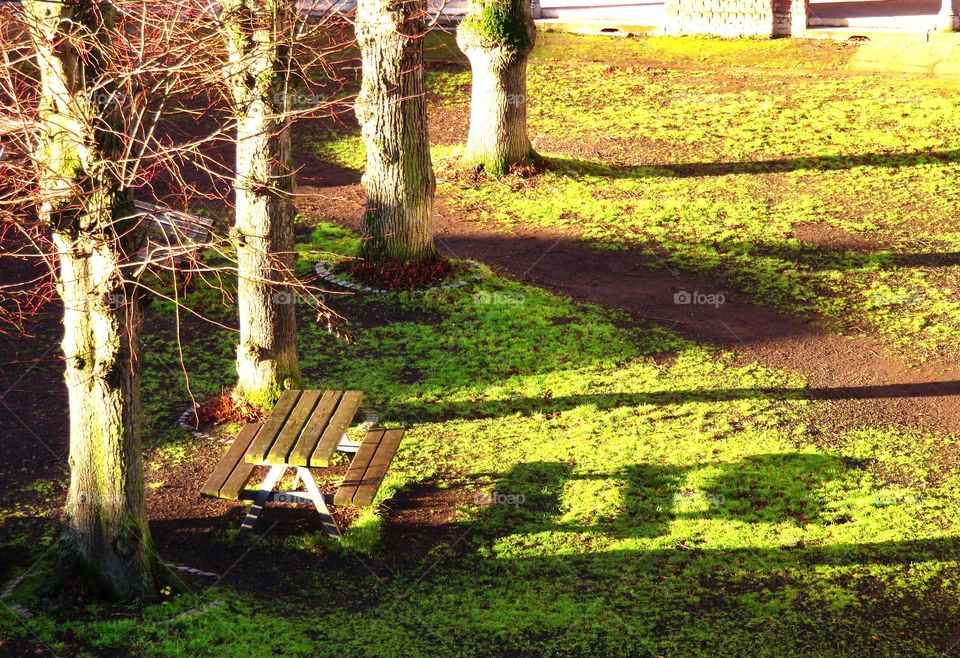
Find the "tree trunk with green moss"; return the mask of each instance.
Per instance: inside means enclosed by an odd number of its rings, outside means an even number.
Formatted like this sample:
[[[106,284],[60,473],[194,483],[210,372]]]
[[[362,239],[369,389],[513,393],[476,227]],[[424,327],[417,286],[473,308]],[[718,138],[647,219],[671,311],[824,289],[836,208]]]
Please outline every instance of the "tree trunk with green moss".
[[[294,0],[226,0],[221,2],[223,23],[230,57],[227,75],[237,120],[236,177],[234,186],[236,210],[234,237],[237,247],[240,336],[237,351],[238,394],[246,400],[260,406],[274,402],[288,380],[297,384],[301,378],[298,361],[295,299],[288,284],[294,272],[294,204],[295,182],[288,114],[287,73],[290,54],[289,31],[295,9]]]
[[[463,160],[464,165],[482,168],[488,174],[498,176],[507,172],[511,165],[527,162],[537,158],[527,134],[527,93],[526,76],[528,57],[535,43],[536,29],[531,13],[529,0],[473,0],[457,31],[457,43],[470,60],[472,73],[472,92],[469,134]]]
[[[425,262],[437,258],[432,227],[432,208],[435,186],[427,129],[423,71],[424,18],[427,11],[427,0],[359,0],[357,5],[356,32],[362,55],[362,86],[356,102],[356,111],[366,149],[366,166],[362,181],[366,194],[366,208],[362,221],[363,239],[360,256],[372,262],[398,261],[412,263]]]
[[[125,253],[131,253],[132,205],[130,192],[122,187],[116,166],[122,156],[113,127],[121,125],[115,105],[95,103],[95,97],[106,92],[99,81],[106,53],[99,47],[114,36],[114,9],[106,2],[55,2],[48,0],[27,0],[23,3],[40,75],[40,132],[34,157],[41,170],[39,219],[50,226],[59,258],[58,290],[63,302],[63,343],[70,416],[69,484],[60,549],[60,579],[79,575],[105,594],[126,601],[154,597],[153,555],[145,505],[140,428],[141,421],[138,332],[140,312],[134,288],[124,281],[119,267]]]

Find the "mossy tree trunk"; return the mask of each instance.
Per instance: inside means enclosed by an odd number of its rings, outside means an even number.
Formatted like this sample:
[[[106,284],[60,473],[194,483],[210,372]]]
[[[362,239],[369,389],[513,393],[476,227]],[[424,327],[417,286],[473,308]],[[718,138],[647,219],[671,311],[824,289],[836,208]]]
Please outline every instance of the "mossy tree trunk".
[[[237,121],[235,198],[236,212],[234,237],[237,245],[240,336],[237,351],[238,394],[248,401],[261,406],[274,402],[288,379],[295,383],[300,381],[297,347],[295,298],[288,283],[294,275],[294,205],[295,181],[289,121],[288,71],[294,0],[224,0],[221,5],[230,58],[227,74]]]
[[[356,102],[356,111],[366,149],[366,166],[362,181],[366,194],[366,208],[362,222],[364,238],[360,256],[372,262],[396,261],[414,263],[437,259],[432,226],[432,211],[435,183],[429,147],[424,91],[423,60],[424,19],[427,12],[427,0],[359,0],[357,5],[356,32],[362,55],[362,86]]]
[[[39,218],[50,226],[59,259],[58,291],[63,301],[63,343],[70,414],[69,485],[61,544],[59,578],[81,576],[105,594],[122,600],[149,599],[155,595],[153,555],[145,505],[140,428],[141,424],[138,331],[141,317],[136,293],[120,274],[122,255],[131,251],[132,205],[130,192],[122,187],[117,169],[122,153],[114,127],[120,125],[117,106],[94,102],[108,53],[102,46],[114,36],[114,9],[106,2],[55,2],[48,0],[27,0],[23,3],[40,75],[40,133],[34,156],[41,172]]]
[[[470,60],[472,73],[472,92],[469,134],[463,160],[464,165],[482,168],[488,174],[498,176],[506,172],[512,165],[532,161],[536,156],[527,133],[527,91],[526,76],[528,57],[535,43],[536,29],[531,13],[529,0],[473,0],[457,31],[457,43]]]

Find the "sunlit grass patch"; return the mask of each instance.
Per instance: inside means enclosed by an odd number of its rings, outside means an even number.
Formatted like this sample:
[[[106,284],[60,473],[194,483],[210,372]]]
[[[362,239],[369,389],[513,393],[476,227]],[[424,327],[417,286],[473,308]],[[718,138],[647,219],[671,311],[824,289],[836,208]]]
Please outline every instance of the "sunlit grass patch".
[[[759,305],[826,319],[838,328],[869,327],[906,357],[922,359],[935,354],[954,357],[960,330],[960,305],[956,302],[960,191],[952,183],[960,166],[960,138],[952,127],[960,117],[959,85],[953,80],[803,71],[766,71],[749,59],[736,70],[701,58],[693,69],[676,63],[693,57],[694,45],[745,54],[764,47],[749,42],[649,41],[674,54],[660,65],[635,65],[624,59],[606,61],[600,50],[591,61],[575,63],[535,54],[529,75],[530,129],[539,150],[551,157],[553,168],[533,179],[480,180],[470,185],[447,174],[457,165],[455,148],[435,153],[443,199],[471,219],[499,227],[521,226],[559,229],[603,249],[636,249],[651,261],[728,283]],[[435,70],[430,78],[438,104],[467,103],[468,73]],[[597,154],[591,158],[566,156],[566,149]]]
[[[376,656],[653,655],[934,655],[945,649],[957,611],[958,480],[937,456],[957,450],[956,439],[883,427],[842,433],[822,448],[815,415],[820,409],[798,375],[738,362],[733,355],[685,340],[665,330],[626,323],[619,313],[570,300],[473,266],[481,280],[457,290],[352,297],[339,308],[352,322],[353,343],[344,343],[303,317],[300,350],[310,387],[362,389],[385,424],[410,426],[375,508],[361,516],[340,547],[312,533],[258,540],[251,550],[276,552],[281,579],[284,555],[311,555],[318,565],[308,573],[287,574],[298,583],[297,600],[264,600],[217,588],[104,620],[93,614],[62,623],[50,612],[26,622],[0,616],[3,633],[26,642],[32,633],[62,653],[81,643],[97,652],[124,651],[158,656],[244,654],[301,656],[325,651]],[[436,520],[442,532],[399,542],[390,516],[397,500],[414,490],[460,495],[456,513]],[[320,223],[300,249],[351,252],[349,234]],[[166,382],[171,337],[160,334],[143,379]],[[190,369],[227,371],[216,352],[189,352]],[[181,391],[157,386],[158,401],[176,408]],[[177,446],[156,454],[177,456]]]

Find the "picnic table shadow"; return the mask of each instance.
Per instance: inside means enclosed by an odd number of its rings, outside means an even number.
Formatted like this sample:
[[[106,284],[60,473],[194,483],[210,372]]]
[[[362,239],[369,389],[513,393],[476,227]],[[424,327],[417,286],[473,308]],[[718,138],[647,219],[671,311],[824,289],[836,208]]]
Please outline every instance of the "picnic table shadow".
[[[503,533],[567,532],[603,534],[618,539],[633,537],[653,538],[667,534],[670,521],[681,518],[731,520],[743,523],[792,523],[798,525],[834,522],[825,515],[826,501],[820,492],[824,484],[840,478],[847,470],[862,467],[864,462],[830,455],[806,453],[770,453],[749,456],[735,462],[705,462],[689,466],[650,464],[632,464],[607,473],[576,473],[572,465],[562,462],[537,461],[518,464],[497,479],[487,506],[476,519],[479,527],[493,537]],[[568,483],[586,480],[610,482],[621,489],[619,513],[599,517],[588,523],[561,521],[561,501]],[[708,486],[695,490],[686,487],[687,476],[695,470],[719,468]],[[673,511],[677,505],[691,507],[693,511]]]
[[[577,473],[569,463],[545,461],[522,463],[499,475],[493,488],[500,495],[500,504],[490,504],[469,522],[477,524],[477,541],[490,546],[484,553],[495,558],[485,566],[492,572],[533,579],[549,574],[572,573],[578,581],[595,578],[619,581],[628,576],[654,581],[673,578],[675,588],[768,592],[769,578],[806,578],[804,586],[813,587],[820,577],[817,567],[910,565],[954,559],[960,548],[960,536],[945,536],[894,541],[865,541],[825,544],[798,542],[786,544],[712,548],[697,544],[642,550],[626,548],[578,552],[518,554],[508,549],[502,556],[493,547],[500,537],[553,532],[598,533],[612,539],[653,538],[669,534],[669,522],[679,519],[731,520],[748,524],[790,523],[798,526],[842,524],[851,521],[848,517],[829,513],[823,486],[842,477],[847,470],[863,468],[864,462],[832,455],[800,453],[755,454],[734,462],[709,462],[688,466],[634,464],[606,473]],[[620,513],[586,522],[561,521],[563,492],[568,483],[580,480],[613,480],[622,486]],[[683,486],[689,472],[713,465],[721,470],[701,492],[691,492]],[[676,501],[689,500],[691,493],[700,503],[696,511],[673,511]],[[821,609],[828,623],[842,625],[844,610]],[[943,614],[944,633],[955,633],[955,623]],[[510,494],[524,494],[522,504],[510,505]],[[902,504],[880,496],[876,504]],[[939,613],[931,609],[931,620]]]
[[[856,627],[856,612],[813,593],[823,578],[825,588],[836,587],[836,577],[818,568],[881,565],[884,569],[950,560],[960,552],[960,537],[949,536],[897,541],[867,541],[819,545],[702,546],[695,543],[650,549],[616,547],[591,551],[589,543],[574,542],[583,551],[556,551],[548,538],[537,549],[538,533],[593,533],[614,539],[651,538],[668,535],[670,522],[678,519],[734,520],[743,524],[825,524],[846,522],[830,514],[823,487],[864,463],[834,455],[786,452],[751,455],[735,461],[680,465],[637,463],[598,472],[580,472],[574,463],[542,460],[519,463],[503,471],[472,474],[480,481],[493,481],[493,491],[507,495],[524,494],[523,504],[490,504],[466,517],[456,516],[446,522],[448,532],[431,532],[427,544],[397,535],[388,509],[383,527],[385,549],[376,556],[300,551],[275,537],[304,531],[288,525],[300,515],[291,510],[274,510],[276,527],[266,544],[215,545],[216,561],[191,565],[226,573],[223,583],[279,599],[294,591],[300,604],[345,606],[338,592],[369,590],[375,594],[346,604],[352,612],[376,614],[397,602],[425,596],[454,615],[465,614],[488,601],[508,606],[513,601],[528,601],[531,588],[594,605],[609,605],[611,596],[627,607],[618,608],[630,633],[657,643],[658,634],[648,634],[651,611],[662,619],[686,610],[691,593],[714,613],[697,619],[698,628],[722,631],[729,620],[757,620],[750,599],[778,601],[777,588],[781,583],[800,593],[797,612],[817,628],[822,641],[840,641]],[[898,623],[907,624],[919,607],[924,614],[926,639],[948,647],[957,629],[949,607],[935,598],[892,607],[882,593],[867,602],[889,618],[900,615]],[[620,489],[621,500],[614,513],[585,521],[563,519],[563,502],[570,484],[607,481]],[[687,477],[701,467],[715,471],[698,493],[726,497],[717,504],[680,506],[690,511],[675,510],[677,500],[688,500]],[[528,534],[531,550],[502,552],[490,549],[503,537]],[[540,615],[560,621],[571,612],[544,599]],[[428,500],[429,479],[399,489],[397,497],[407,496],[412,487]],[[190,549],[180,537],[175,557],[184,561]],[[768,635],[791,632],[789,620]],[[195,537],[210,550],[210,535]],[[302,520],[319,528],[312,514]],[[806,606],[806,590],[817,605]]]
[[[825,486],[864,463],[832,455],[800,453],[771,453],[748,456],[741,460],[690,465],[633,464],[601,472],[579,472],[575,465],[559,461],[534,461],[518,464],[500,473],[476,473],[479,482],[494,479],[494,498],[467,519],[457,521],[445,551],[429,554],[426,571],[411,585],[401,585],[409,596],[432,596],[437,589],[450,592],[450,605],[470,609],[476,597],[491,602],[529,601],[529,591],[544,592],[540,617],[569,615],[562,601],[575,600],[590,610],[615,604],[621,620],[620,630],[645,638],[643,655],[656,655],[645,650],[656,645],[663,634],[651,631],[651,618],[671,629],[673,616],[691,614],[702,638],[729,631],[730,619],[744,625],[744,634],[775,640],[777,633],[793,633],[797,614],[816,631],[824,655],[848,655],[836,649],[864,630],[863,622],[877,615],[910,629],[920,611],[924,620],[923,641],[945,648],[958,639],[955,621],[947,611],[956,598],[952,591],[932,592],[891,608],[891,597],[875,587],[868,570],[856,569],[857,577],[821,568],[878,566],[886,573],[892,568],[951,561],[958,553],[960,537],[946,536],[891,541],[815,542],[741,541],[752,524],[842,524],[851,520],[830,512]],[[677,519],[734,520],[740,522],[737,546],[707,546],[692,539],[664,547],[648,548],[590,540],[591,533],[613,539],[652,539],[668,535],[670,522]],[[622,499],[613,514],[587,520],[564,520],[564,499],[572,494],[567,485],[585,481],[609,481],[620,488]],[[727,496],[716,505],[700,505],[692,511],[673,511],[675,500],[687,496],[686,475],[706,466],[716,470],[702,494]],[[862,597],[862,607],[834,604],[830,594],[839,587]],[[756,601],[769,602],[786,614],[775,625]],[[782,586],[798,595],[783,601],[778,591]],[[579,533],[568,544],[553,533]],[[719,655],[715,645],[702,655]],[[523,604],[516,606],[517,614],[525,614]]]

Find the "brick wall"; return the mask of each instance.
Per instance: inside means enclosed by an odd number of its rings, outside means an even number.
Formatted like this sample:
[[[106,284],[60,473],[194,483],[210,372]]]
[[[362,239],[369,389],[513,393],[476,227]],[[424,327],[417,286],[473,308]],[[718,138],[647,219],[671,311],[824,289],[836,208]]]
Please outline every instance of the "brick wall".
[[[802,36],[806,23],[809,0],[666,0],[664,32],[668,34],[706,34],[724,37],[767,37]]]

